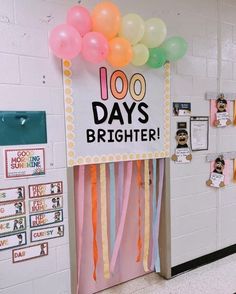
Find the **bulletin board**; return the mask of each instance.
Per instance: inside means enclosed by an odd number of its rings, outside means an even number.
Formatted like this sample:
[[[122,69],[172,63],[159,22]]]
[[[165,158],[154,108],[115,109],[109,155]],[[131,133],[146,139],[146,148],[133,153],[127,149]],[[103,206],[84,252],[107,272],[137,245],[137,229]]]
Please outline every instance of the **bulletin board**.
[[[121,70],[115,69],[106,64],[102,65],[91,65],[79,58],[72,61],[67,60],[63,60],[64,88],[66,129],[67,147],[67,163],[69,167],[78,165],[100,163],[159,158],[169,157],[170,137],[170,64],[168,63],[161,69],[155,70],[148,68],[142,68],[136,69],[131,66]]]

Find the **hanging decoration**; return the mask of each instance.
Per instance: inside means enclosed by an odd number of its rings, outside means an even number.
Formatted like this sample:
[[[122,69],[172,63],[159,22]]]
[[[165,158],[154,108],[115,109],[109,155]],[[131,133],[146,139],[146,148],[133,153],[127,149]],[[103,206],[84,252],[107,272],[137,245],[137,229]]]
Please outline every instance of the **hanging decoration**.
[[[210,175],[210,179],[206,182],[207,186],[209,186],[217,188],[223,188],[225,185],[226,166],[226,162],[224,159],[223,155],[218,157],[217,157],[214,162],[211,166],[211,169],[212,171]]]
[[[58,58],[65,59],[72,59],[78,56],[82,49],[82,55],[85,60],[91,63],[100,63],[107,60],[110,65],[114,67],[124,67],[131,63],[135,66],[141,66],[146,65],[152,68],[160,68],[168,61],[176,61],[182,58],[186,54],[188,47],[187,41],[177,35],[166,40],[167,32],[167,27],[163,20],[159,18],[151,18],[145,21],[138,15],[134,13],[129,13],[122,17],[119,7],[112,2],[102,1],[95,6],[90,13],[88,9],[80,5],[77,5],[69,9],[66,20],[66,24],[59,25],[52,30],[49,39],[49,45],[52,51]],[[149,53],[148,49],[153,49]]]

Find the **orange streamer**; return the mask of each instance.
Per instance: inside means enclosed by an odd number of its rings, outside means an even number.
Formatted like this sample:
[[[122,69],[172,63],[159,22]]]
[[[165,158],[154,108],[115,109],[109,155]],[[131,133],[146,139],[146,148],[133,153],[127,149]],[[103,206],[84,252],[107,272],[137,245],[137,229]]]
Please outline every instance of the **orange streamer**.
[[[235,126],[236,124],[236,101],[234,101],[234,121],[233,122]]]
[[[91,186],[92,208],[92,216],[93,236],[93,255],[94,267],[93,278],[96,282],[96,272],[98,259],[98,255],[97,236],[97,197],[98,199],[97,192],[97,176],[96,165],[91,165],[90,168],[91,181],[92,187]]]
[[[142,215],[141,210],[141,188],[142,184],[141,167],[141,160],[137,161],[137,175],[138,193],[138,234],[137,249],[138,253],[136,258],[136,262],[140,262],[141,260],[142,247],[141,230],[141,219]]]

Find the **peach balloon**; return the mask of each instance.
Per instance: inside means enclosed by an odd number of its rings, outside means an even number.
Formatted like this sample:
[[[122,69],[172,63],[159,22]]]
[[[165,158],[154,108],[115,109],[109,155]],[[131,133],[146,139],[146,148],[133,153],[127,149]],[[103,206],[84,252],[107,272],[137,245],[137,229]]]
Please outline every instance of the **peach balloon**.
[[[117,38],[112,39],[109,43],[110,50],[107,58],[108,62],[114,67],[123,67],[127,65],[131,62],[133,55],[132,47],[131,45],[126,39],[117,37]]]
[[[105,37],[109,40],[115,37],[118,33],[120,28],[121,20],[121,16],[119,8],[114,4],[111,2],[101,2],[96,5],[91,14],[92,20],[93,31],[102,33]]]

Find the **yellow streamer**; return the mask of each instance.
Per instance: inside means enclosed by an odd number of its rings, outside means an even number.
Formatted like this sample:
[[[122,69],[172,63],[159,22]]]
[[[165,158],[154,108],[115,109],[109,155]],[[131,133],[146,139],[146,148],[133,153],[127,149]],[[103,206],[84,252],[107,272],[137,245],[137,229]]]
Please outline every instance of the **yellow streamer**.
[[[145,160],[144,164],[145,182],[145,207],[144,226],[144,250],[143,261],[143,265],[145,272],[148,272],[149,271],[148,264],[149,250],[150,242],[150,201],[149,182],[149,160]]]
[[[106,165],[104,164],[100,164],[100,179],[101,199],[101,218],[102,238],[102,247],[103,257],[104,277],[107,279],[111,278],[110,277],[109,258],[108,238],[108,234],[107,215],[107,205],[106,186]]]

